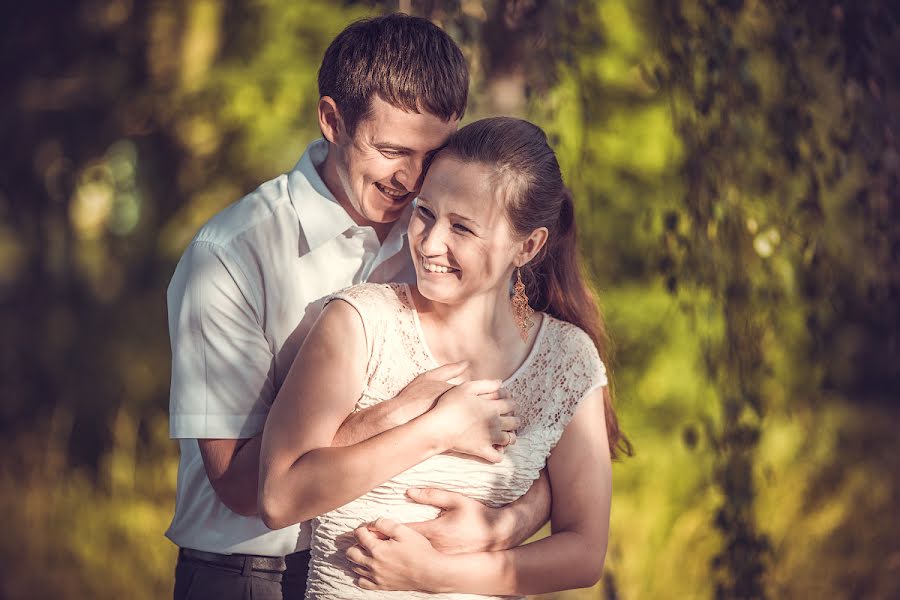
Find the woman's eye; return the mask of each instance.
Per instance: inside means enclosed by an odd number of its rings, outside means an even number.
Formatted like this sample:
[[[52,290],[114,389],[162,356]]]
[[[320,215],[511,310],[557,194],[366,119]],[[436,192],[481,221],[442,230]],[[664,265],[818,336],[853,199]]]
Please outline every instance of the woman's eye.
[[[463,225],[459,224],[454,224],[453,226],[455,230],[465,233],[469,233],[472,231]]]
[[[381,153],[384,157],[391,159],[401,158],[402,154],[402,153],[391,151],[386,150],[382,150]]]
[[[422,206],[417,206],[417,209],[421,216],[427,219],[433,219],[433,213],[426,208]]]

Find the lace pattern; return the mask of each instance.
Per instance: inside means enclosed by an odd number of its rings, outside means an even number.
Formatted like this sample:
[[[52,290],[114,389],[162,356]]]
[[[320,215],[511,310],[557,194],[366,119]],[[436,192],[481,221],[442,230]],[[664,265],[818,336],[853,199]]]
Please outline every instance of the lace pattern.
[[[494,464],[450,454],[435,456],[404,472],[361,497],[314,520],[307,599],[345,598],[352,599],[398,598],[485,599],[501,597],[461,594],[434,595],[411,592],[374,592],[359,589],[344,552],[353,542],[352,531],[361,524],[384,516],[402,522],[420,521],[435,518],[440,509],[408,501],[404,492],[411,487],[436,487],[465,494],[492,506],[500,506],[516,500],[530,488],[583,398],[590,392],[607,383],[605,369],[588,335],[573,325],[544,315],[535,345],[525,363],[504,383],[518,403],[517,413],[523,421],[516,444],[507,449],[503,461]],[[370,340],[371,355],[367,373],[367,386],[357,406],[361,409],[393,397],[419,374],[437,366],[423,339],[408,287],[404,284],[376,284],[366,283],[346,289],[328,298],[344,300],[354,306],[363,320]]]

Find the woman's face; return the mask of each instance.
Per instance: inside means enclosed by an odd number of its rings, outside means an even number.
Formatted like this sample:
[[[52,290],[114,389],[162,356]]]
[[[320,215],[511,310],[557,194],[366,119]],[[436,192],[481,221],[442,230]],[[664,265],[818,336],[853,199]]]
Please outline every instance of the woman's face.
[[[419,293],[430,300],[452,305],[479,295],[495,295],[508,289],[513,261],[521,250],[521,241],[517,240],[505,214],[505,208],[496,189],[492,189],[493,171],[486,165],[475,163],[463,163],[455,159],[439,155],[428,171],[418,197],[409,226],[408,235],[412,257],[416,270]]]

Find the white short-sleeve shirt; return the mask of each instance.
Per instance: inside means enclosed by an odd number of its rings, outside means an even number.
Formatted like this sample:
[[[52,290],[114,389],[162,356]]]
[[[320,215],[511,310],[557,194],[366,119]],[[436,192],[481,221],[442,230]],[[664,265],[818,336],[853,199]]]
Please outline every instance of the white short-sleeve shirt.
[[[181,441],[175,515],[166,535],[178,546],[213,552],[280,556],[309,547],[310,530],[306,523],[272,532],[258,516],[246,517],[234,513],[218,499],[207,477],[196,439],[206,438],[236,439],[253,437],[262,430],[268,411],[304,339],[323,306],[326,296],[358,282],[416,281],[406,241],[406,228],[412,208],[407,209],[381,245],[372,227],[358,227],[330,193],[315,168],[327,157],[328,145],[323,139],[311,144],[293,170],[270,181],[213,217],[197,234],[183,254],[170,283],[167,295],[170,338],[173,357],[170,403],[170,436]]]

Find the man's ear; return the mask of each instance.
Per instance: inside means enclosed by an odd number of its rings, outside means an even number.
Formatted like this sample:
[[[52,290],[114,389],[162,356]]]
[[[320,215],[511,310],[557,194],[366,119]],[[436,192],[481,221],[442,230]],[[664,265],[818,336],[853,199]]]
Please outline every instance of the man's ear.
[[[533,259],[541,250],[546,244],[548,237],[548,229],[545,227],[541,227],[532,231],[530,235],[524,240],[521,243],[519,251],[516,255],[514,262],[515,266],[522,267]]]
[[[324,138],[328,141],[334,144],[339,144],[345,133],[344,123],[335,101],[329,96],[324,96],[320,98],[317,107],[319,124]]]

